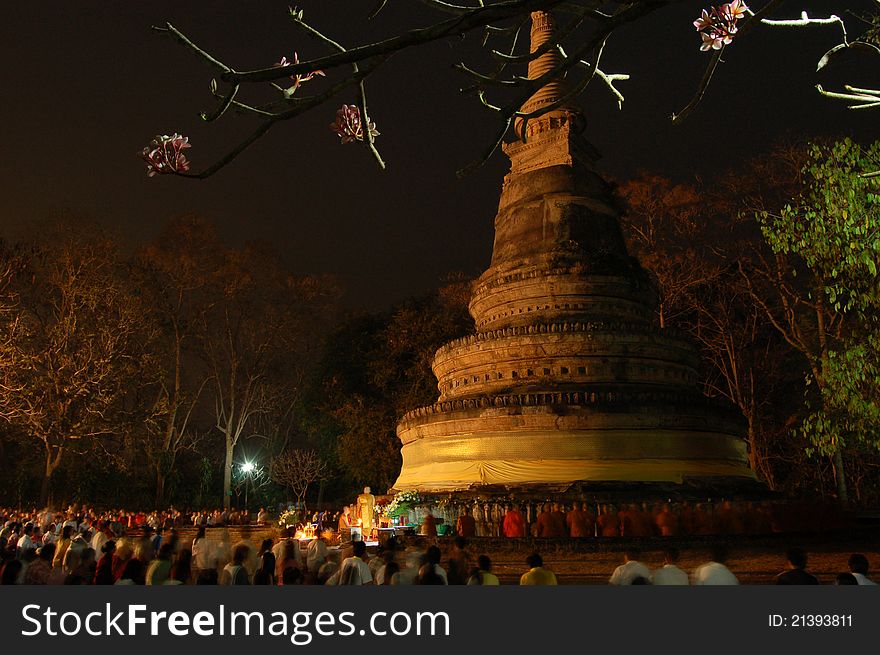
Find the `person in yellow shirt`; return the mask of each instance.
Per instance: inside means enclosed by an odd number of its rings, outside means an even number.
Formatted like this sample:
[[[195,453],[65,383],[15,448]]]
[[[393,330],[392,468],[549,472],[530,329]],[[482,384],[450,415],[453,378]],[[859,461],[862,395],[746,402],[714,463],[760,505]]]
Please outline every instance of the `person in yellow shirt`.
[[[466,585],[499,586],[500,582],[496,575],[491,572],[491,561],[489,557],[485,555],[479,555],[477,562],[478,566],[473,571]]]
[[[541,557],[537,552],[527,557],[526,562],[531,569],[520,577],[520,585],[557,585],[557,580],[555,574],[548,569],[543,568],[543,561]]]

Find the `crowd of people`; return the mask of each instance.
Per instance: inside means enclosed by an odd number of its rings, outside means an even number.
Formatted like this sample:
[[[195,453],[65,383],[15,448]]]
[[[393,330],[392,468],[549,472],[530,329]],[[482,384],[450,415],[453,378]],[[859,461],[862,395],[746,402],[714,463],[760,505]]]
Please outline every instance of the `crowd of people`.
[[[407,545],[404,537],[392,537],[378,546],[378,552],[369,557],[364,540],[332,546],[336,535],[329,530],[311,539],[298,539],[293,528],[277,539],[264,539],[258,547],[246,540],[230,545],[228,529],[214,530],[209,538],[207,525],[200,525],[192,541],[182,538],[176,526],[155,528],[148,524],[121,529],[106,517],[92,520],[79,515],[62,520],[53,520],[46,526],[7,520],[0,531],[2,562],[0,584],[51,585],[55,584],[134,585],[370,585],[434,584],[439,585],[499,585],[499,581],[487,554],[474,555],[465,536],[454,537],[445,556],[435,540],[414,539]],[[624,563],[613,572],[608,583],[615,585],[719,585],[740,584],[736,576],[726,565],[726,555],[722,547],[714,548],[711,559],[688,574],[678,566],[678,551],[666,549],[664,564],[654,571],[641,561],[638,551],[627,550]],[[802,549],[787,551],[787,568],[774,579],[777,584],[818,584],[818,579],[807,571],[807,555]],[[520,585],[557,585],[557,575],[545,565],[540,554],[534,552],[525,561],[527,569],[520,578]],[[862,553],[849,557],[849,571],[837,575],[836,584],[871,585],[868,560]],[[463,512],[459,526],[463,533],[470,529],[469,514]]]
[[[499,505],[486,503],[458,504],[451,512],[449,507],[431,508],[421,519],[421,534],[435,535],[441,522],[454,527],[455,534],[466,537],[500,536],[514,538],[530,536],[540,538],[640,537],[763,534],[837,529],[843,525],[842,518],[832,505],[759,502],[739,502],[726,500],[717,502],[689,503],[633,503],[624,505],[596,504],[587,501],[570,503],[555,502]]]
[[[603,504],[585,501],[571,503],[553,502],[531,502],[520,504],[478,501],[425,505],[412,510],[406,522],[418,524],[418,533],[429,536],[440,533],[467,537],[549,538],[630,537],[765,534],[804,531],[822,531],[842,527],[842,518],[833,505],[735,501],[724,500],[695,503],[686,502]],[[246,509],[206,509],[182,511],[172,507],[165,510],[131,511],[122,509],[102,510],[85,505],[61,511],[0,509],[0,523],[34,524],[48,540],[65,525],[76,525],[78,531],[92,531],[99,523],[108,524],[116,534],[148,527],[155,531],[187,527],[265,526],[274,523],[275,515],[265,508],[253,513]],[[351,506],[335,512],[323,511],[305,516],[297,516],[294,522],[313,526],[316,532],[349,526]]]
[[[628,549],[624,556],[624,563],[617,567],[610,577],[609,584],[618,586],[635,585],[680,586],[686,585],[705,586],[740,585],[739,579],[727,566],[727,548],[720,544],[711,549],[710,560],[698,566],[689,574],[679,566],[679,550],[670,547],[664,551],[664,563],[654,570],[641,561],[641,553],[635,549]],[[819,579],[807,571],[807,553],[801,548],[791,548],[785,552],[785,568],[771,581],[777,585],[819,585]],[[869,565],[867,557],[860,553],[853,553],[847,561],[848,571],[839,573],[834,580],[834,585],[877,585],[868,577]]]
[[[118,533],[124,530],[132,530],[147,527],[158,530],[190,526],[199,527],[214,527],[256,525],[267,525],[272,519],[266,508],[262,508],[255,514],[246,509],[204,509],[184,512],[172,506],[164,510],[133,511],[122,509],[99,510],[89,505],[85,504],[78,507],[72,506],[62,511],[54,511],[50,509],[26,509],[0,508],[0,523],[5,524],[10,522],[37,525],[45,536],[60,525],[75,525],[79,531],[89,531],[99,523],[108,524]]]

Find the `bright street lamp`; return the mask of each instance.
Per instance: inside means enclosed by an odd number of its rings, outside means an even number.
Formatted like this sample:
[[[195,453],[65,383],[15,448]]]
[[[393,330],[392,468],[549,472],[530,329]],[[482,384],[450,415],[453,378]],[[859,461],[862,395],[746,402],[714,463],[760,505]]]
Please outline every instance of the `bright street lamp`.
[[[245,461],[240,468],[242,475],[245,476],[245,508],[248,508],[248,490],[250,480],[251,482],[252,477],[256,470],[256,465],[251,461]]]

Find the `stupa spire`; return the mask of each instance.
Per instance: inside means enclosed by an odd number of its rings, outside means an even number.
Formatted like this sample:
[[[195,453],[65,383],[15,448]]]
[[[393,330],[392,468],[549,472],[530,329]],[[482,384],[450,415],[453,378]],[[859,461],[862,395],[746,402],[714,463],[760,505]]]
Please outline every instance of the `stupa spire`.
[[[545,130],[549,127],[557,127],[563,124],[574,122],[581,124],[579,108],[573,102],[564,102],[561,106],[557,107],[545,114],[528,122],[526,137]],[[529,114],[559,102],[570,90],[570,86],[563,76],[550,81],[534,93],[521,108],[522,113]],[[530,52],[534,53],[551,41],[557,28],[556,20],[550,12],[537,11],[531,13],[532,25],[530,36]],[[528,79],[533,80],[538,79],[563,63],[563,56],[555,46],[550,48],[528,64]],[[520,118],[515,121],[516,134],[523,139],[522,128],[523,120]],[[535,126],[530,125],[536,120]]]

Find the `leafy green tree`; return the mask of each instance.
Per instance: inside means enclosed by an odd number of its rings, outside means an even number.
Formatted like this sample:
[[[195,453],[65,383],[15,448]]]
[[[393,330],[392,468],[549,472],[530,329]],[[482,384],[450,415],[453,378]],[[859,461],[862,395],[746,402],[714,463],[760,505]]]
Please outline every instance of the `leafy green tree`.
[[[867,174],[876,170],[880,161],[880,141],[866,148],[847,139],[830,145],[812,144],[808,161],[802,172],[802,191],[796,199],[777,212],[762,211],[757,215],[765,240],[775,256],[775,285],[781,301],[777,309],[758,297],[759,303],[788,342],[805,356],[809,366],[808,385],[815,385],[819,399],[803,423],[801,430],[810,443],[812,451],[833,457],[840,501],[849,502],[843,455],[848,446],[880,450],[878,395],[880,387],[880,329],[877,311],[880,307],[880,280],[876,261],[880,251],[880,180]],[[800,284],[793,280],[800,273]],[[811,316],[808,326],[804,314]]]

